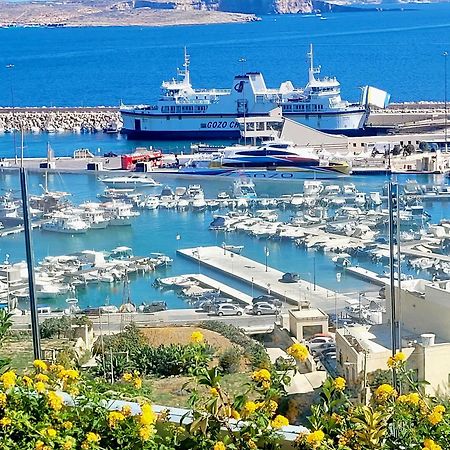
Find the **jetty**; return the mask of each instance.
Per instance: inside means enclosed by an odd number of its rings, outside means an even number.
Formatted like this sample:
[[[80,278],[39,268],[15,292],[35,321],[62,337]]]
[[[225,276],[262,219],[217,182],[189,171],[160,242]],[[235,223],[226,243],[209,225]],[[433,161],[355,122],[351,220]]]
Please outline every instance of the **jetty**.
[[[226,296],[241,303],[245,303],[247,305],[252,305],[252,297],[244,293],[225,284],[211,278],[203,274],[194,274],[184,275],[187,277],[198,282],[201,286],[219,291]]]
[[[284,283],[279,281],[284,273],[276,269],[243,256],[239,255],[217,246],[209,246],[184,249],[178,249],[177,254],[197,262],[198,264],[223,273],[230,277],[250,285],[291,304],[308,303],[327,312],[334,312],[354,303],[354,299],[347,296],[325,288],[314,283],[301,279],[295,283]]]

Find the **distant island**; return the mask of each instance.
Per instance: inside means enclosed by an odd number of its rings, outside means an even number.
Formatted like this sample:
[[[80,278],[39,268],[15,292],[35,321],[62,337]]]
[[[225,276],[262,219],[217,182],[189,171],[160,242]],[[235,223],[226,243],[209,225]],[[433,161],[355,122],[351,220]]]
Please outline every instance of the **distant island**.
[[[273,14],[288,14],[297,13],[304,14],[347,11],[367,11],[367,5],[373,6],[369,9],[381,9],[382,4],[376,0],[336,0],[332,2],[317,0],[79,0],[11,2],[0,0],[0,27],[28,26],[61,27],[108,26],[159,26],[243,22],[259,20],[258,15]],[[358,7],[365,4],[364,9]]]

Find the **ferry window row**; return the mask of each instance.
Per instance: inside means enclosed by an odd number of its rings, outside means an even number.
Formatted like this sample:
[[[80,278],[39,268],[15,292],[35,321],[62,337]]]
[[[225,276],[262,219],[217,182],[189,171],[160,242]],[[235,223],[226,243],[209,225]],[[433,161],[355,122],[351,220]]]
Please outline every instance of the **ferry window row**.
[[[193,106],[189,105],[187,106],[164,106],[161,108],[161,112],[164,113],[177,113],[175,114],[184,113],[201,113],[206,112],[207,108],[207,106]]]
[[[298,104],[294,105],[283,105],[282,107],[283,111],[319,111],[323,110],[323,105],[319,104],[319,105],[314,104],[312,105],[306,104],[308,105],[302,104]]]

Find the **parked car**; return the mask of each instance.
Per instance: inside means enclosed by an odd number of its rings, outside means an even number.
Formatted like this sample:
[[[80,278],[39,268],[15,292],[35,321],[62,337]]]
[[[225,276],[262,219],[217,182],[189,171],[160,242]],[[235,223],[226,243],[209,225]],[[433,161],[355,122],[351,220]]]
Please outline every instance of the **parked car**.
[[[336,355],[336,348],[334,347],[335,348],[330,348],[323,351],[320,356],[321,359],[328,358],[334,355]]]
[[[243,314],[243,309],[236,305],[228,303],[216,305],[211,309],[211,313],[218,316],[231,316],[235,315],[240,316]]]
[[[314,337],[308,341],[306,343],[306,347],[307,346],[310,352],[321,345],[325,343],[330,343],[330,342],[334,343],[334,341],[333,337],[329,336],[317,336],[319,337]]]
[[[252,314],[259,315],[275,315],[280,313],[280,309],[278,307],[271,303],[265,302],[261,302],[254,304],[252,310],[251,309]]]
[[[297,283],[300,279],[299,275],[297,273],[293,273],[289,272],[288,273],[284,273],[282,277],[279,281],[285,283]]]
[[[265,294],[259,296],[252,299],[253,306],[254,305],[262,302],[266,303],[270,303],[276,306],[276,307],[280,307],[282,306],[282,302],[278,299],[271,295]]]
[[[323,343],[311,350],[312,355],[316,357],[316,356],[320,356],[323,352],[329,349],[331,349],[335,350],[336,348],[336,346],[334,342],[327,342]]]

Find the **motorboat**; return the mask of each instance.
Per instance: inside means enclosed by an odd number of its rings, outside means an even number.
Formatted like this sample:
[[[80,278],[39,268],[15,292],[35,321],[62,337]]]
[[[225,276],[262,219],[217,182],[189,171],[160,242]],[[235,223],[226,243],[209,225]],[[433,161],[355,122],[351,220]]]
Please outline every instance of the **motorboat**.
[[[236,199],[253,199],[258,197],[255,190],[255,185],[252,180],[246,177],[240,177],[234,181],[232,189],[233,193],[233,197]]]
[[[105,210],[107,218],[108,216],[110,226],[126,226],[131,225],[132,219],[140,215],[140,213],[136,211],[132,211],[132,205],[119,201],[112,200],[114,201],[107,203],[102,204]]]
[[[121,176],[100,178],[99,181],[105,184],[109,187],[114,188],[126,188],[155,187],[162,185],[151,178],[144,175],[136,174],[132,174],[127,176]]]
[[[86,233],[90,227],[88,223],[81,219],[77,217],[66,216],[62,215],[57,215],[52,218],[49,222],[46,222],[41,225],[42,230],[52,232],[71,234],[79,234]]]

